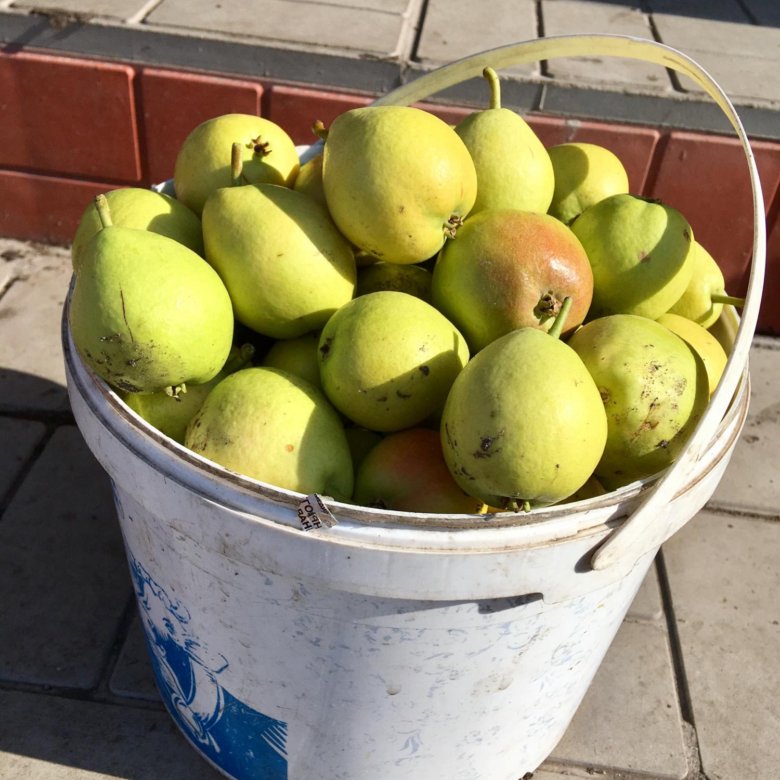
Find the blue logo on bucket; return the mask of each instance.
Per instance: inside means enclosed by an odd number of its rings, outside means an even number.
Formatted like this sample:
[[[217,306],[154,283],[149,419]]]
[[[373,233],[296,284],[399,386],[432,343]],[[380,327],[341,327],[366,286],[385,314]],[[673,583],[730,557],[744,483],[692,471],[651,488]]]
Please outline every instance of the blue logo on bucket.
[[[228,660],[221,654],[212,652],[190,631],[190,614],[181,602],[171,600],[167,593],[148,573],[139,562],[129,555],[130,567],[152,665],[159,689],[169,711],[180,727],[198,749],[223,771],[238,780],[287,780],[287,724],[252,709],[231,695],[219,682],[218,675],[228,667]]]

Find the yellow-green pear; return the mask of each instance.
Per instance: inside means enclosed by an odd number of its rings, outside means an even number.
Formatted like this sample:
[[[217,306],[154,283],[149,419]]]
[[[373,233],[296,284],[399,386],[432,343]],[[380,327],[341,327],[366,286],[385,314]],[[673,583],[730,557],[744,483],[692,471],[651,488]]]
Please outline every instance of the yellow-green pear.
[[[320,154],[308,160],[308,161],[301,166],[293,185],[293,189],[308,195],[327,209],[327,205],[322,178],[322,170],[323,156]]]
[[[234,320],[230,298],[220,278],[204,259],[177,241],[150,231],[112,225],[107,199],[102,195],[96,198],[103,228],[85,246],[70,305],[70,322],[73,341],[87,364],[108,383],[126,392],[153,392],[167,388],[172,393],[186,383],[203,384],[215,376],[225,363],[232,344]]]
[[[340,417],[319,390],[304,380],[281,370],[263,367],[249,367],[231,374],[214,387],[189,425],[184,444],[198,454],[233,471],[277,487],[306,494],[317,493],[340,500],[348,500],[352,495],[354,476],[350,451]]]
[[[549,214],[569,225],[586,208],[611,195],[629,193],[628,175],[620,159],[609,149],[601,145],[584,142],[569,142],[551,146],[548,150],[554,173],[554,193],[548,210]]]
[[[168,237],[177,241],[202,256],[204,252],[200,218],[181,202],[165,194],[148,189],[135,187],[123,187],[105,192],[113,224],[117,226],[148,230]],[[85,245],[103,227],[94,200],[85,207],[74,235],[71,250],[72,267],[76,274],[79,270]]]
[[[369,106],[349,110],[338,116],[327,131],[321,131],[326,137],[323,154],[323,184],[329,210],[338,228],[356,247],[386,262],[417,263],[433,257],[470,211],[476,197],[477,179],[474,164],[467,148],[451,127],[433,114],[419,108],[404,106]]]
[[[296,145],[282,127],[268,119],[250,114],[229,113],[206,120],[190,132],[179,149],[175,163],[173,179],[176,197],[199,216],[209,195],[219,188],[230,186],[233,177],[231,166],[232,144],[239,143],[243,162],[242,183],[269,183],[292,187],[300,166]]]
[[[315,331],[290,339],[278,339],[272,344],[261,362],[262,366],[280,369],[305,379],[321,390],[318,355],[319,341],[319,331]]]
[[[416,264],[404,265],[379,261],[371,264],[359,267],[357,273],[356,296],[383,290],[392,290],[409,293],[429,302],[431,301],[432,274],[428,269]]]
[[[615,194],[588,207],[570,226],[586,251],[593,271],[594,283],[593,298],[589,318],[620,313],[633,314],[654,319],[670,309],[685,291],[693,272],[693,229],[680,211],[659,201],[631,194]]]
[[[355,298],[336,311],[322,329],[319,348],[320,375],[325,393],[338,410],[357,425],[379,432],[388,432],[415,426],[440,411],[454,379],[469,359],[468,348],[462,335],[440,312],[419,298],[398,291],[379,291]]]
[[[491,88],[490,108],[472,113],[455,126],[455,130],[469,150],[477,172],[477,198],[471,211],[472,215],[487,208],[519,209],[540,213],[547,212],[554,193],[554,172],[548,151],[528,123],[517,113],[501,106],[500,83],[494,68],[486,67],[483,73]]]

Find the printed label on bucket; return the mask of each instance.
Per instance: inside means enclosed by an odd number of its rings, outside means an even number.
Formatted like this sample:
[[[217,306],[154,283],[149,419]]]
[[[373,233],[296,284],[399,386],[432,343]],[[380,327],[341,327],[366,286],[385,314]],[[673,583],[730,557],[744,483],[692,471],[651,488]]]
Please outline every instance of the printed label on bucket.
[[[287,780],[287,724],[253,709],[233,696],[220,683],[219,676],[230,664],[222,654],[211,651],[190,629],[190,615],[185,605],[170,596],[127,550],[140,615],[158,688],[171,715],[196,748],[224,772],[237,780]]]
[[[337,522],[336,518],[325,505],[318,494],[310,494],[298,504],[297,514],[303,530],[308,531],[325,527],[333,527]]]

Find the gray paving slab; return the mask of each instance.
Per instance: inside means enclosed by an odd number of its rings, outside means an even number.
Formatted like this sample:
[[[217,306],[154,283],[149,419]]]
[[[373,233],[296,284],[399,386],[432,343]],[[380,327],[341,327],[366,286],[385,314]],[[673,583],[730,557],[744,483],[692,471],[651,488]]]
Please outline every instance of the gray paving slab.
[[[780,694],[780,611],[777,596],[780,586],[778,547],[780,543],[780,522],[705,512],[699,514],[664,546],[664,552],[699,746],[704,776],[712,780],[729,780],[733,778],[775,778],[780,761],[780,711],[776,705]]]
[[[169,715],[160,709],[141,708],[78,700],[30,692],[0,691],[0,706],[3,712],[3,726],[0,730],[0,771],[4,780],[162,780],[216,780],[222,776],[201,758],[178,731]]]
[[[742,2],[748,12],[758,25],[780,27],[780,5],[774,0],[742,0]]]
[[[659,778],[684,778],[689,771],[682,719],[676,693],[673,670],[665,626],[624,621],[606,657],[568,730],[550,757],[552,763],[585,764],[593,775],[601,771],[631,771]]]
[[[142,628],[136,613],[131,624],[109,681],[109,690],[117,696],[152,701],[160,701],[159,693],[155,683]]]
[[[0,502],[5,501],[7,493],[29,461],[36,447],[42,440],[46,433],[46,427],[43,423],[29,420],[0,417],[0,442],[4,442],[0,450]]]
[[[146,16],[145,24],[171,27],[190,34],[200,32],[221,33],[285,45],[358,50],[370,55],[386,57],[407,56],[417,15],[412,10],[418,6],[421,0],[411,0],[405,13],[392,13],[367,7],[312,3],[301,3],[294,0],[259,0],[245,4],[214,3],[209,0],[166,0]]]
[[[148,0],[91,0],[56,0],[56,11],[64,16],[68,14],[84,20],[90,20],[96,18],[123,21],[134,20],[149,4]],[[38,9],[46,5],[34,0],[15,0],[14,7],[27,10]]]
[[[663,616],[663,607],[658,576],[655,565],[652,565],[626,615],[626,619],[636,621],[649,621],[653,622],[661,620]]]
[[[62,426],[53,435],[0,519],[0,592],[3,596],[0,612],[0,635],[14,640],[0,642],[0,680],[87,689],[96,687],[131,592],[124,552],[112,502],[108,479],[89,451],[75,426]]]
[[[656,14],[667,13],[695,19],[714,19],[722,21],[749,23],[750,19],[741,6],[739,0],[646,0],[646,6],[651,13]]]
[[[61,411],[68,408],[64,367],[60,342],[59,323],[71,273],[69,251],[60,247],[52,247],[0,238],[0,256],[10,257],[11,280],[0,298],[0,412],[10,410],[30,410]]]
[[[739,511],[764,513],[776,517],[780,516],[780,474],[777,467],[780,462],[780,374],[780,343],[775,339],[756,337],[750,350],[749,365],[751,381],[751,393],[748,417],[727,469],[709,503],[710,507],[721,507]]]

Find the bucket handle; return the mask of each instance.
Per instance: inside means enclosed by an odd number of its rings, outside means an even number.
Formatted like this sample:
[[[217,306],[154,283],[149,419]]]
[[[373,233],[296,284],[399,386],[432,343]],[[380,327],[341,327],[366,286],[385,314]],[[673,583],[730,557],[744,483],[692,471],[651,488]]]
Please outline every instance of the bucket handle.
[[[464,80],[481,76],[484,67],[490,66],[497,70],[515,64],[572,56],[614,56],[646,61],[685,74],[707,93],[723,112],[739,139],[747,163],[753,198],[753,252],[746,299],[735,340],[719,383],[704,414],[674,462],[657,481],[632,515],[611,533],[592,555],[590,562],[593,569],[604,569],[619,563],[632,567],[648,550],[657,549],[671,534],[668,527],[658,521],[658,509],[670,502],[710,443],[734,395],[748,359],[751,342],[756,328],[765,273],[766,231],[762,190],[754,155],[744,128],[731,101],[718,84],[699,64],[678,50],[652,40],[622,35],[584,34],[545,37],[494,48],[453,62],[428,73],[380,97],[372,105],[408,105],[425,99]]]

